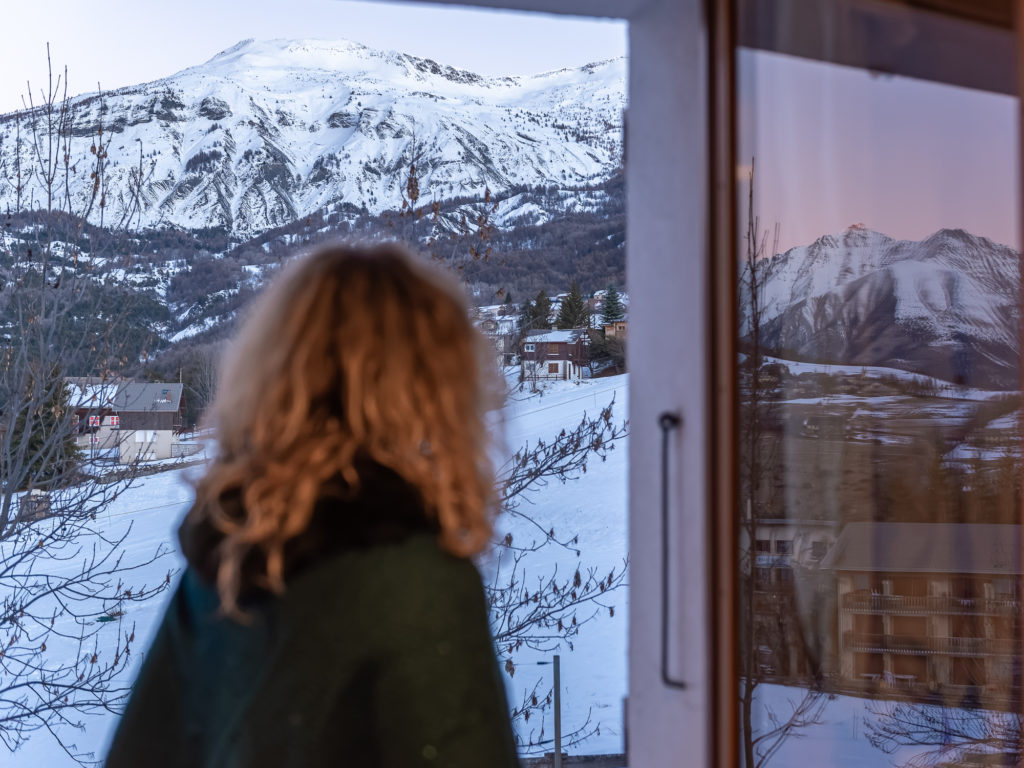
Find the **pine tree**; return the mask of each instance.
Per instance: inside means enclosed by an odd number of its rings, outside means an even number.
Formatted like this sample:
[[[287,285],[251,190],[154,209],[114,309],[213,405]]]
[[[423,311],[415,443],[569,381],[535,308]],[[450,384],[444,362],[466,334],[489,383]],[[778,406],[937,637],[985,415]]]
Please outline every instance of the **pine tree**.
[[[614,284],[610,284],[607,289],[602,304],[602,316],[601,321],[603,325],[608,325],[625,318],[625,311],[618,292],[615,288]]]
[[[40,384],[30,382],[24,399],[11,404],[14,410],[11,443],[20,452],[24,449],[24,467],[15,480],[16,490],[64,485],[70,482],[81,459],[70,417],[69,392],[58,369],[50,379]]]
[[[541,290],[533,301],[533,320],[531,326],[534,329],[551,329],[550,315],[551,311],[551,303],[549,298],[545,292]]]
[[[560,329],[568,329],[585,328],[589,326],[589,310],[575,280],[573,280],[568,294],[562,301],[556,322],[556,327]]]
[[[528,331],[533,328],[533,323],[535,316],[535,308],[532,301],[526,299],[520,307],[518,322],[518,328],[520,333],[524,334]]]

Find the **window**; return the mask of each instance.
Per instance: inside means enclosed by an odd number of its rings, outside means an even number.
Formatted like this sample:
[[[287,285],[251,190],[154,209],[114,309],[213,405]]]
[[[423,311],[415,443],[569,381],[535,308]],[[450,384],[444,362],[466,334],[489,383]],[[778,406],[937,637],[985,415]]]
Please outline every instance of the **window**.
[[[548,363],[548,374],[555,374],[559,373],[559,363],[555,362],[556,363]]]
[[[535,344],[533,343],[528,343],[524,344],[524,351],[527,352],[534,352],[535,350]]]
[[[99,427],[101,424],[101,416],[97,415],[90,415],[88,418],[88,422],[90,427]]]
[[[771,553],[771,541],[767,539],[758,539],[755,543],[755,551],[759,553]]]
[[[119,420],[119,415],[111,415],[109,418],[109,426],[113,429],[118,429],[120,425]]]
[[[728,296],[738,304],[733,327],[731,372],[736,412],[734,524],[737,685],[729,734],[744,767],[800,765],[810,742],[821,765],[852,759],[868,768],[888,765],[897,751],[900,765],[1016,761],[1018,747],[991,748],[983,735],[1011,721],[1011,742],[1020,738],[1021,646],[1019,581],[1021,516],[1016,490],[1020,466],[1020,132],[1012,56],[982,56],[990,66],[973,69],[966,47],[989,37],[988,48],[1013,54],[1012,33],[902,3],[736,0],[738,44],[730,59],[735,72],[731,226],[735,245]],[[773,575],[789,602],[757,600],[764,575],[747,567],[752,555],[767,559],[753,533],[766,524],[786,524],[787,538],[774,540]],[[827,730],[837,720],[862,724],[854,734]],[[764,646],[779,663],[769,677],[763,670]],[[941,3],[973,14],[978,3]],[[1015,402],[1001,409],[988,404],[1003,397]],[[992,321],[1003,341],[988,341]]]

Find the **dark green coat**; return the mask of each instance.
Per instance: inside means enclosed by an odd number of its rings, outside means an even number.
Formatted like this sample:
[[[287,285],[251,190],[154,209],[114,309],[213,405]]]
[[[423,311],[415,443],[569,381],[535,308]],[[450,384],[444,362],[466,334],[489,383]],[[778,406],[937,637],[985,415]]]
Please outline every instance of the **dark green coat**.
[[[202,571],[210,571],[214,548],[183,539],[191,560],[147,656],[106,760],[106,768],[208,768],[349,766],[356,768],[431,766],[447,768],[511,768],[517,764],[503,684],[493,651],[482,584],[473,563],[441,552],[435,531],[422,524],[419,512],[385,472],[354,501],[331,497],[319,503],[310,530],[286,551],[287,592],[278,598],[251,592],[244,605],[252,620],[247,626],[218,615],[218,597]]]

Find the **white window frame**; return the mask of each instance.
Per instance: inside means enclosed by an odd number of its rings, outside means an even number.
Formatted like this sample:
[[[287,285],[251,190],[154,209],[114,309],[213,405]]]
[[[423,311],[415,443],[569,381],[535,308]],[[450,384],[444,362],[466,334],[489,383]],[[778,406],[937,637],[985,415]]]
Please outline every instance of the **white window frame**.
[[[527,343],[525,344],[524,345],[524,351],[527,352],[535,352],[535,344],[533,343]]]

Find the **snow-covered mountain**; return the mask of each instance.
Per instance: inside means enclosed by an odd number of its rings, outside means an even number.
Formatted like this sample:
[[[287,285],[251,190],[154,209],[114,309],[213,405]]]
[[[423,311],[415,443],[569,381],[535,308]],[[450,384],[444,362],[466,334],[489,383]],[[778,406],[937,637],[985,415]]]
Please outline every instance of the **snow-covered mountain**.
[[[527,77],[490,78],[405,54],[374,50],[351,41],[244,41],[198,65],[162,80],[73,100],[74,122],[71,161],[80,170],[91,167],[90,149],[101,124],[109,156],[105,173],[113,192],[107,199],[106,222],[118,220],[131,171],[141,165],[145,176],[140,226],[172,225],[192,229],[221,226],[242,239],[340,202],[376,212],[399,207],[410,161],[417,161],[422,200],[482,195],[485,186],[498,193],[516,185],[576,186],[606,179],[621,165],[621,126],[625,95],[625,61],[618,59]],[[0,164],[13,169],[17,144],[14,114],[0,117]],[[72,181],[76,199],[82,199],[93,186],[88,173],[79,172]],[[22,199],[42,199],[38,178],[27,181]],[[26,123],[22,114],[22,168],[29,168]],[[0,206],[13,205],[13,185],[0,186]]]
[[[943,229],[921,241],[898,240],[857,226],[777,255],[759,268],[766,277],[763,297],[762,338],[766,349],[807,359],[868,365],[882,365],[931,374],[946,380],[990,388],[1016,388],[1019,353],[1020,255],[1012,249],[958,229]]]

